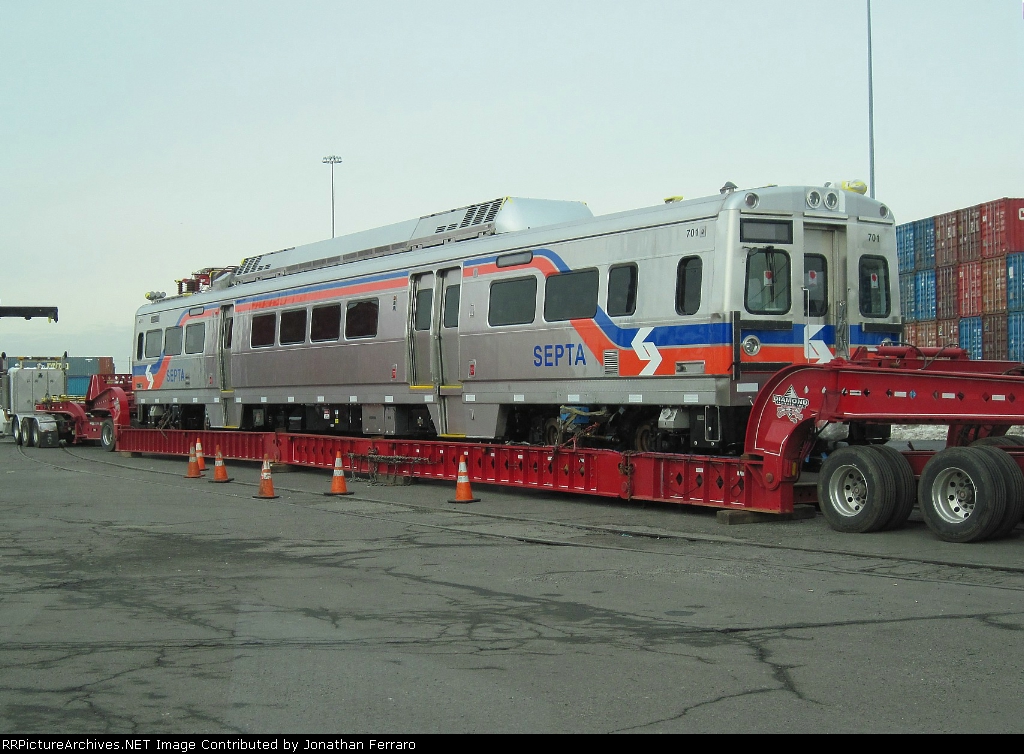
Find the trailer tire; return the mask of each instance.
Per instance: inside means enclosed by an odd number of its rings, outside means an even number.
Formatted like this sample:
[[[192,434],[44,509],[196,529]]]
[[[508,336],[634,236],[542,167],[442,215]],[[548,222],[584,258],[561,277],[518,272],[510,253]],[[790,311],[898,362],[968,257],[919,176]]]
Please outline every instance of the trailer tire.
[[[969,447],[1017,447],[1024,444],[1024,437],[1007,435],[989,436],[978,439],[971,443]]]
[[[1007,491],[1001,464],[990,456],[984,447],[973,448],[951,447],[937,453],[928,461],[921,475],[918,490],[919,508],[928,528],[940,538],[948,542],[961,543],[980,541],[992,534],[1002,524],[1006,509]]]
[[[1008,536],[1024,516],[1024,473],[1010,455],[1001,449],[983,446],[983,450],[1001,467],[1007,491],[1005,512],[1001,521],[988,538],[997,539]]]
[[[849,446],[836,451],[826,459],[822,466],[817,487],[820,508],[829,525],[835,530],[848,533],[865,533],[879,530],[891,520],[897,497],[895,477],[888,459],[869,446]]]
[[[885,445],[875,445],[870,448],[882,456],[891,468],[895,480],[896,490],[896,499],[890,519],[879,530],[891,530],[900,528],[905,525],[917,501],[917,490],[915,476],[909,462],[903,454],[891,446]]]
[[[115,449],[116,439],[115,429],[113,420],[108,418],[103,423],[101,427],[100,438],[100,445],[103,450],[110,452]]]

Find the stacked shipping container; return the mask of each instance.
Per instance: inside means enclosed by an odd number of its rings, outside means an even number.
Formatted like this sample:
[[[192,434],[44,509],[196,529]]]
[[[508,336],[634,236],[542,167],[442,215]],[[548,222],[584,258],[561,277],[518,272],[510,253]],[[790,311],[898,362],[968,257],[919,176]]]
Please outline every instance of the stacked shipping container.
[[[897,244],[902,314],[905,322],[904,342],[924,347],[957,344],[969,351],[971,358],[1024,360],[1024,199],[1005,198],[897,226]]]

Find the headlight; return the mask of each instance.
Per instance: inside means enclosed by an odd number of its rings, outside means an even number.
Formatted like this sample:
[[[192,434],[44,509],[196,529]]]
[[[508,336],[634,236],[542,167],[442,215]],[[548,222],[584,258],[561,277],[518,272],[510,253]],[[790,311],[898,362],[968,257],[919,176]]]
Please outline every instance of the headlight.
[[[815,209],[820,206],[822,201],[820,192],[816,190],[810,190],[806,196],[806,203],[810,208]]]
[[[839,202],[839,198],[837,193],[830,191],[825,194],[824,201],[825,207],[830,210],[835,210],[838,206]]]
[[[744,352],[749,356],[754,356],[758,354],[761,346],[760,340],[755,335],[749,335],[741,341],[741,346]]]

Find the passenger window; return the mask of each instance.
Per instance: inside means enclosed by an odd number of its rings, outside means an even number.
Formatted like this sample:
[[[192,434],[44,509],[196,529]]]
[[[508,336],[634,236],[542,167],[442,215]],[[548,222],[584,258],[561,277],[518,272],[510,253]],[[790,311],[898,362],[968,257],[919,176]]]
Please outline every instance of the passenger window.
[[[137,360],[141,360],[143,358],[144,350],[144,334],[140,332],[137,339]]]
[[[432,294],[432,289],[419,289],[416,295],[414,326],[415,330],[424,331],[430,329],[431,321]]]
[[[345,335],[349,339],[375,337],[377,333],[379,304],[377,299],[347,303]]]
[[[280,337],[279,341],[281,345],[302,343],[305,341],[307,314],[305,309],[284,312],[281,314],[280,325]]]
[[[268,347],[274,345],[277,313],[253,316],[251,326],[251,335],[250,344],[252,348]]]
[[[747,310],[752,313],[761,314],[781,314],[789,312],[791,307],[790,262],[788,253],[769,247],[753,251],[748,255],[745,298]]]
[[[183,328],[179,326],[166,329],[164,341],[164,355],[180,355],[182,351],[182,344]]]
[[[702,290],[702,259],[698,257],[687,257],[681,259],[677,267],[677,275],[675,301],[675,307],[678,314],[685,315],[693,315],[700,309]]]
[[[544,313],[545,320],[550,322],[580,319],[591,319],[596,315],[598,296],[598,270],[592,269],[551,275],[546,278]]]
[[[635,314],[638,277],[638,270],[635,264],[614,266],[610,268],[608,276],[608,289],[606,307],[609,316],[625,316]]]
[[[311,322],[311,341],[315,342],[332,341],[338,340],[340,336],[341,309],[340,304],[313,308]]]
[[[860,312],[864,317],[888,317],[891,311],[891,302],[889,290],[888,264],[886,258],[875,256],[863,256],[860,260],[859,269]]]
[[[804,315],[812,317],[823,317],[828,311],[828,289],[827,264],[824,256],[815,254],[807,254],[804,258],[804,287],[807,291],[807,296],[805,300]]]
[[[460,285],[452,285],[445,288],[443,314],[443,326],[446,328],[457,328],[459,319],[460,293]]]
[[[489,301],[488,324],[494,326],[534,323],[536,312],[537,281],[535,277],[528,277],[509,280],[497,281],[491,284]]]
[[[205,322],[200,322],[187,325],[185,331],[185,354],[199,354],[203,353],[205,345]]]
[[[145,342],[145,358],[156,358],[161,356],[162,352],[162,330],[153,330],[147,331]]]

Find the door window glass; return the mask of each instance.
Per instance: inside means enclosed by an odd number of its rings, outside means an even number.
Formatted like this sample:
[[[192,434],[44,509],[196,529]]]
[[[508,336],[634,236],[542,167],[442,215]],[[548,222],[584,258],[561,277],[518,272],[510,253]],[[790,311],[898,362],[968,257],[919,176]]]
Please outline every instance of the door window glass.
[[[770,248],[751,251],[747,259],[746,294],[746,307],[749,312],[759,314],[781,314],[789,312],[791,306],[790,261],[786,252]]]
[[[804,258],[804,287],[807,292],[804,315],[811,317],[823,317],[828,311],[828,282],[826,257],[816,254],[807,254]]]
[[[414,326],[415,330],[420,331],[430,330],[431,321],[432,295],[432,288],[417,290],[415,307]]]
[[[460,299],[460,285],[452,285],[445,288],[444,298],[443,319],[443,326],[446,328],[454,328],[458,327]]]

